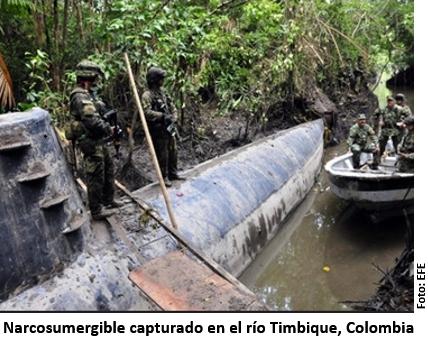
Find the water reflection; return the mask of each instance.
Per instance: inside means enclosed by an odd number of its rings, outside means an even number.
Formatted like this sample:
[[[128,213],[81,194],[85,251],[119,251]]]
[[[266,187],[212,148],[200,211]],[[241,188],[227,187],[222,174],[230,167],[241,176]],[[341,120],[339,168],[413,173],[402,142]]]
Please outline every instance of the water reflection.
[[[346,202],[338,199],[330,192],[326,175],[322,172],[318,183],[300,206],[284,225],[281,231],[250,267],[241,275],[241,280],[254,291],[274,310],[350,310],[340,301],[351,300],[365,300],[375,292],[377,283],[382,275],[378,268],[385,270],[393,264],[395,258],[399,256],[404,246],[405,223],[403,218],[397,218],[374,225],[367,217]],[[325,162],[345,151],[343,145],[328,150],[325,157]]]

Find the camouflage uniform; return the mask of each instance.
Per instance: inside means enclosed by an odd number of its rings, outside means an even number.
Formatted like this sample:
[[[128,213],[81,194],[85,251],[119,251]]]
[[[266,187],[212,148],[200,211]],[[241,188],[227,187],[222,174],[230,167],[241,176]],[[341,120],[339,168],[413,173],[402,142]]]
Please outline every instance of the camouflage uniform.
[[[171,134],[167,129],[169,123],[177,121],[177,111],[169,95],[160,87],[149,87],[149,89],[144,92],[142,96],[142,102],[144,113],[147,119],[150,133],[153,139],[155,149],[159,164],[164,178],[174,179],[178,178],[177,169],[177,152],[176,137]]]
[[[401,108],[400,113],[400,122],[407,118],[414,116],[410,108],[406,103],[406,99],[404,94],[400,93],[398,93],[395,97],[396,102],[399,107]],[[406,130],[405,129],[400,127],[400,129],[399,140],[403,140],[402,139],[405,135]]]
[[[414,130],[407,129],[405,134],[398,147],[399,158],[398,163],[398,170],[401,172],[406,172],[413,173],[414,169]],[[413,124],[413,118],[409,117],[404,121],[412,119],[411,121]],[[406,157],[401,156],[405,153]]]
[[[413,115],[413,114],[409,106],[408,105],[399,106],[401,107],[400,115],[400,119],[403,120],[409,117],[412,117]]]
[[[401,107],[395,105],[392,108],[386,107],[380,112],[380,116],[384,124],[381,128],[379,139],[380,156],[384,153],[389,137],[391,137],[395,150],[397,150],[397,147],[400,140],[400,130],[396,124],[402,120],[402,111]]]
[[[101,212],[102,204],[109,205],[113,204],[114,190],[114,172],[113,163],[107,147],[104,140],[111,135],[111,128],[109,124],[103,120],[100,115],[104,112],[101,109],[104,104],[91,93],[83,88],[78,86],[72,92],[70,98],[70,112],[74,118],[71,134],[67,138],[76,140],[78,146],[84,155],[83,166],[88,192],[89,207],[92,215],[97,215]]]
[[[356,124],[351,127],[348,138],[347,142],[353,155],[353,167],[357,170],[360,166],[360,156],[362,152],[374,153],[376,150],[376,146],[378,141],[375,133],[373,129],[367,124],[362,127]]]
[[[401,120],[403,120],[410,117],[413,117],[413,114],[410,108],[406,103],[406,99],[404,95],[405,94],[400,93],[395,96],[395,100],[397,101],[397,105],[401,108],[400,115]]]

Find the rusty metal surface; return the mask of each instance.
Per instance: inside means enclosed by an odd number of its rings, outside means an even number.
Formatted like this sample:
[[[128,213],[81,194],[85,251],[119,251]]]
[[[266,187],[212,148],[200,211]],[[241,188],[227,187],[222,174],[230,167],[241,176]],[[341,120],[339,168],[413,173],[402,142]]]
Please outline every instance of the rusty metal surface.
[[[225,311],[250,310],[262,310],[266,308],[257,301],[254,294],[244,293],[203,264],[191,258],[179,250],[153,260],[142,266],[132,271],[129,276],[130,280],[134,283],[151,299],[165,311],[209,311],[220,310]]]

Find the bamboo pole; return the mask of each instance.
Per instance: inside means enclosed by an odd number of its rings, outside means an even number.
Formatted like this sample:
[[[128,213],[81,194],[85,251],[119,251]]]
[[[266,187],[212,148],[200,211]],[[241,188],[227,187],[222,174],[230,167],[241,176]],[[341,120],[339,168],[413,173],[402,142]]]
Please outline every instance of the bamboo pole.
[[[186,248],[199,259],[211,270],[233,285],[245,295],[254,295],[247,287],[224,268],[210,257],[202,252],[198,247],[194,246],[192,242],[185,239],[178,229],[169,227],[162,219],[159,215],[155,213],[153,209],[147,204],[133,194],[122,184],[115,179],[115,185],[141,208],[175,238],[180,244]]]
[[[140,117],[148,144],[149,150],[155,169],[158,178],[162,193],[164,198],[170,221],[174,229],[179,229],[172,209],[171,203],[163,178],[162,174],[155,151],[153,143],[148,127],[147,123],[141,103],[138,93],[137,87],[135,81],[127,53],[124,53],[124,56],[128,73],[131,86]]]

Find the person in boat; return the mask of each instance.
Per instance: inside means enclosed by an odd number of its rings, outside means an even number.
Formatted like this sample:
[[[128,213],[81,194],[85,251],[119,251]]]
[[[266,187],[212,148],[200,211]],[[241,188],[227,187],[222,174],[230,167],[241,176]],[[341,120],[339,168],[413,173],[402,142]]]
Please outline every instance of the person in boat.
[[[360,169],[360,157],[362,152],[370,153],[374,154],[374,160],[372,166],[373,169],[377,169],[378,165],[378,159],[377,155],[378,151],[378,139],[374,130],[367,124],[367,120],[365,114],[360,114],[357,120],[356,124],[353,125],[350,130],[348,139],[347,141],[349,148],[353,155],[352,157],[354,169]]]
[[[385,108],[376,112],[378,118],[377,122],[378,126],[379,144],[379,157],[383,155],[389,138],[391,138],[393,143],[394,149],[397,150],[397,147],[401,139],[401,132],[399,126],[396,126],[398,122],[402,121],[402,112],[401,107],[397,105],[395,99],[391,96],[387,96],[387,104]]]
[[[398,162],[397,166],[399,172],[403,172],[414,173],[414,118],[411,116],[405,119],[403,123],[406,130],[405,134],[398,147]]]

